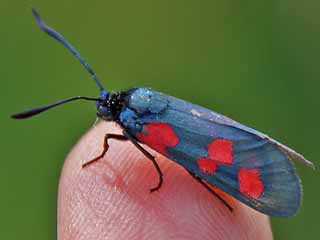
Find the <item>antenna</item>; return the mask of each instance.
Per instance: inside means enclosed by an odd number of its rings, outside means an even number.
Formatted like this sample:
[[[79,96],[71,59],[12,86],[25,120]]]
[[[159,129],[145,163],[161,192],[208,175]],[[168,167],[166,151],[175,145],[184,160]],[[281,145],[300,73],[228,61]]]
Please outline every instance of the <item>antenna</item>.
[[[33,6],[32,8],[32,12],[40,28],[49,35],[61,43],[78,59],[87,70],[90,74],[98,86],[101,93],[105,95],[105,91],[97,76],[95,74],[92,69],[85,60],[75,48],[59,33],[52,28],[47,25],[46,24],[42,19],[38,12],[37,11]]]
[[[101,101],[102,100],[98,98],[94,98],[79,96],[75,96],[77,97],[73,97],[62,100],[60,100],[54,103],[43,106],[36,107],[16,114],[11,115],[11,118],[18,119],[23,119],[28,118],[41,113],[48,110],[52,108],[60,105],[65,103],[77,100],[99,101]]]

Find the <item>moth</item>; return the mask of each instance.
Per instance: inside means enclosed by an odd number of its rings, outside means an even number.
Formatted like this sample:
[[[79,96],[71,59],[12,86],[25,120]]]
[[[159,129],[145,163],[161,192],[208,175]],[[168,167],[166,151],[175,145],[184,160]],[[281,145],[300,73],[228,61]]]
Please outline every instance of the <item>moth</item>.
[[[98,117],[106,121],[115,121],[122,129],[124,135],[106,134],[104,141],[104,149],[100,155],[84,164],[83,168],[101,159],[106,153],[109,147],[108,140],[113,139],[121,141],[131,141],[153,164],[159,176],[158,184],[149,190],[152,192],[158,190],[163,182],[163,174],[154,156],[144,148],[144,144],[183,167],[188,173],[226,206],[232,212],[232,207],[209,186],[214,185],[243,203],[256,210],[267,215],[281,217],[288,217],[296,214],[300,206],[302,195],[302,188],[291,159],[299,161],[309,167],[314,168],[313,163],[307,160],[300,154],[262,133],[206,108],[156,91],[149,88],[133,88],[126,91],[112,92],[106,91],[89,65],[74,47],[58,32],[46,25],[34,7],[32,11],[38,24],[42,30],[61,43],[77,58],[88,71],[99,88],[100,97],[88,97],[78,96],[65,99],[48,105],[37,107],[12,115],[16,119],[23,119],[28,118],[65,103],[77,100],[95,101]]]

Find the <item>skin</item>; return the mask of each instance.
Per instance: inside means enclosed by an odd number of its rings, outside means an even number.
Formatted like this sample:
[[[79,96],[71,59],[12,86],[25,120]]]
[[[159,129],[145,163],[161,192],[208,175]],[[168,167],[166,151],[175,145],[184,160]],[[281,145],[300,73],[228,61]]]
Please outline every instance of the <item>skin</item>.
[[[83,164],[101,153],[104,133],[116,133],[121,134],[121,130],[113,123],[102,122],[88,131],[80,140],[67,157],[62,171],[59,188],[58,205],[58,239],[78,240],[87,239],[133,239],[202,239],[241,239],[272,239],[272,233],[268,217],[242,204],[226,194],[216,189],[219,193],[234,209],[232,213],[196,181],[181,167],[173,162],[145,147],[151,153],[155,155],[164,175],[164,182],[160,190],[150,194],[149,189],[157,185],[158,176],[151,162],[129,142],[109,141],[110,148],[103,159],[82,169]]]

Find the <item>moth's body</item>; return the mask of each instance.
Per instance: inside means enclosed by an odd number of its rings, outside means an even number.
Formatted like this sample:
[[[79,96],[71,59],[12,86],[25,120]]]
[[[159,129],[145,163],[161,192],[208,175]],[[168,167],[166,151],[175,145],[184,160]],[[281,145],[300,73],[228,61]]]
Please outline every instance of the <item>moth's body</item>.
[[[108,107],[112,110],[113,119],[108,116],[104,117],[105,111],[100,112],[98,107],[98,116],[105,120],[117,122],[122,128],[139,142],[147,145],[182,166],[188,171],[230,194],[251,207],[269,215],[278,216],[289,216],[295,213],[300,205],[302,190],[299,179],[295,172],[294,167],[286,153],[290,151],[293,158],[295,153],[297,159],[301,156],[296,153],[266,135],[201,106],[146,88],[134,88],[124,92],[112,94],[109,99],[117,99],[114,103],[119,104]],[[218,157],[210,156],[209,146],[216,143],[218,147],[222,148],[229,144],[231,151],[217,150]],[[305,164],[309,164],[305,159]],[[202,161],[199,159],[208,159]]]
[[[161,186],[163,179],[161,170],[154,157],[139,144],[143,143],[185,168],[192,176],[231,210],[231,206],[212,190],[207,184],[207,182],[221,189],[235,198],[253,208],[268,215],[285,217],[294,215],[298,210],[301,201],[302,191],[300,180],[295,171],[291,159],[297,160],[310,167],[314,167],[312,163],[308,161],[301,155],[264,134],[208,109],[186,101],[146,88],[134,88],[126,91],[111,93],[105,90],[91,68],[81,56],[64,37],[45,24],[37,12],[32,10],[41,29],[60,42],[73,53],[90,73],[100,89],[100,96],[96,98],[78,96],[62,100],[52,104],[35,108],[13,115],[12,118],[21,119],[30,117],[67,102],[82,99],[96,102],[97,115],[105,121],[114,121],[122,127],[124,135],[106,134],[103,153],[85,164],[87,166],[103,157],[108,149],[108,139],[130,140],[147,158],[151,160],[159,175],[159,184],[150,191],[158,190]]]

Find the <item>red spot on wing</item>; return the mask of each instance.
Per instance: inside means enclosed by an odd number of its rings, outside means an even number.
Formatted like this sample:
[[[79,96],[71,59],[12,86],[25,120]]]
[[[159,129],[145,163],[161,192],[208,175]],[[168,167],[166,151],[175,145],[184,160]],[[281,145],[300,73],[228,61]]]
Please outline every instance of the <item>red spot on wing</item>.
[[[233,160],[233,156],[232,147],[233,144],[232,141],[224,139],[216,139],[209,144],[208,149],[209,158],[219,163],[226,164],[232,164]]]
[[[197,161],[199,169],[204,173],[210,174],[214,174],[217,168],[218,163],[219,164],[232,164],[233,160],[233,142],[229,140],[223,139],[214,139],[208,146],[208,157],[206,158],[198,158]]]
[[[215,173],[217,167],[217,163],[211,160],[212,159],[204,158],[201,158],[197,159],[197,162],[200,170],[204,173],[211,174]]]
[[[166,147],[172,147],[176,146],[179,142],[179,138],[178,137],[175,133],[173,129],[169,124],[162,122],[153,122],[144,125],[144,129],[146,133],[147,134],[139,133],[135,136],[141,141],[145,143],[152,148],[162,154],[167,156],[168,155]]]
[[[251,197],[256,198],[260,197],[264,189],[264,185],[260,178],[260,171],[257,169],[247,169],[241,168],[238,173],[239,189],[241,193],[248,195]]]

